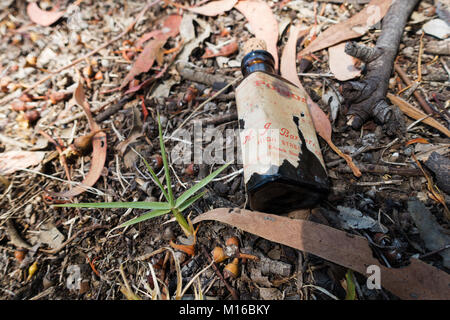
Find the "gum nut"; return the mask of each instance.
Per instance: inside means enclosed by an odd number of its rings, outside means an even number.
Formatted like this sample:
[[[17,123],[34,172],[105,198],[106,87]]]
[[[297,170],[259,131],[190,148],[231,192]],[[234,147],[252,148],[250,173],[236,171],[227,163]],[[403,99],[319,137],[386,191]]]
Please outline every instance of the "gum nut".
[[[233,258],[235,259],[230,263],[225,266],[224,271],[226,277],[230,277],[235,278],[238,276],[239,272],[239,266],[238,264],[239,262],[237,258]]]
[[[237,237],[233,236],[231,237],[229,237],[226,241],[226,245],[229,246],[234,245],[238,247],[239,247],[239,239]]]
[[[24,260],[25,256],[25,250],[23,249],[19,249],[14,252],[14,254],[15,258],[20,262],[22,262]]]
[[[224,249],[218,246],[213,249],[212,254],[214,261],[214,262],[218,263],[222,262],[228,258],[228,257],[225,253]]]

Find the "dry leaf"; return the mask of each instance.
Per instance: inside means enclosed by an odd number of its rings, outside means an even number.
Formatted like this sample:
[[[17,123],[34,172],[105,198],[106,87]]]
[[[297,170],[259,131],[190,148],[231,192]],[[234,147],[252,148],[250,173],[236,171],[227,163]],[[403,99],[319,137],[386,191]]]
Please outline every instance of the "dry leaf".
[[[35,152],[27,151],[16,150],[7,152],[0,153],[0,174],[5,175],[13,173],[18,170],[38,165],[43,159],[45,155],[45,152]]]
[[[344,81],[352,79],[361,75],[361,70],[355,66],[359,60],[349,55],[345,51],[345,42],[339,44],[329,48],[329,66],[330,70],[338,81]]]
[[[161,29],[156,32],[151,33],[152,40],[145,46],[143,50],[137,58],[131,69],[125,78],[120,87],[122,89],[136,76],[144,72],[148,72],[153,65],[156,58],[157,58],[160,51],[165,44],[168,39],[175,36],[179,33],[179,28],[181,23],[182,17],[179,15],[169,15],[164,21]]]
[[[450,130],[449,130],[438,122],[438,121],[433,118],[429,117],[424,113],[420,110],[398,96],[388,93],[387,96],[393,104],[400,108],[401,111],[408,116],[416,120],[423,119],[422,122],[428,125],[433,127],[443,133],[448,137],[450,137]]]
[[[92,147],[93,149],[90,169],[81,184],[67,191],[55,193],[56,192],[46,191],[50,196],[65,198],[71,198],[86,191],[88,186],[89,187],[94,185],[102,173],[106,161],[107,143],[106,134],[102,131],[99,125],[93,119],[90,109],[89,104],[86,100],[82,83],[80,83],[74,93],[73,99],[75,103],[82,107],[87,117],[91,132],[98,131],[92,139]]]
[[[336,153],[344,159],[352,170],[353,174],[358,177],[362,175],[360,171],[353,162],[350,156],[345,154],[337,148],[331,140],[332,130],[331,124],[329,118],[317,104],[307,94],[307,102],[316,131],[330,146]],[[302,29],[298,26],[293,26],[290,31],[288,40],[283,50],[281,60],[280,71],[282,76],[293,83],[306,92],[299,79],[297,74],[296,61],[296,45],[299,34]]]
[[[40,9],[36,2],[33,2],[27,5],[27,13],[31,21],[42,26],[49,26],[54,23],[58,20],[64,15],[64,11],[48,11]]]
[[[275,61],[275,69],[278,69],[278,52],[277,48],[278,34],[278,23],[270,8],[266,2],[253,0],[248,0],[244,1],[239,1],[234,7],[241,12],[245,16],[249,23],[252,31],[256,38],[266,41],[267,51],[271,53]]]
[[[211,52],[213,51],[207,51],[202,57],[203,59],[221,56],[227,57],[227,56],[231,55],[237,51],[238,51],[238,44],[234,39],[232,42],[220,48],[220,50],[216,53]]]
[[[446,300],[450,299],[450,275],[420,260],[412,258],[408,266],[400,268],[388,268],[384,266],[374,257],[367,240],[363,237],[348,233],[328,226],[305,220],[298,220],[276,215],[254,211],[228,208],[218,208],[197,216],[192,223],[196,223],[206,220],[219,221],[266,239],[306,252],[310,253],[332,262],[353,270],[367,276],[367,267],[374,264],[380,268],[381,283],[383,287],[402,299],[442,299]]]
[[[341,42],[361,36],[366,33],[369,28],[381,20],[387,12],[393,0],[372,0],[365,8],[350,18],[340,23],[330,27],[322,33],[304,49],[298,55],[305,55],[334,45]]]
[[[202,6],[188,8],[189,11],[199,14],[207,16],[214,16],[219,15],[223,13],[232,9],[238,1],[239,0],[220,0],[218,1],[212,1]]]

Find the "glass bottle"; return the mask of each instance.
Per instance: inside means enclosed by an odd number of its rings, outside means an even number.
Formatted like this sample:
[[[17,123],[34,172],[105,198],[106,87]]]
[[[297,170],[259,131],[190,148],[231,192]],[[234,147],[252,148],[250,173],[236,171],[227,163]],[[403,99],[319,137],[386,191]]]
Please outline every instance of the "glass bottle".
[[[250,209],[272,213],[282,213],[298,209],[312,207],[322,200],[327,194],[329,190],[329,182],[313,122],[306,101],[306,92],[275,73],[274,59],[270,53],[264,50],[253,50],[244,56],[241,65],[241,70],[245,78],[236,89],[236,99],[240,130],[240,143],[242,159],[244,167],[244,179],[249,199]]]

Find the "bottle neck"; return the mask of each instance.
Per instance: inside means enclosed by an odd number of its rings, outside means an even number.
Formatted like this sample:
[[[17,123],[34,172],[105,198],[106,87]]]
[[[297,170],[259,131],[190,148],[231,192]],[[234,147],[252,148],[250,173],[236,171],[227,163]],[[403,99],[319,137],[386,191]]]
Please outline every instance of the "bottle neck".
[[[243,57],[241,65],[241,70],[244,77],[246,77],[252,73],[257,71],[264,72],[271,74],[275,74],[274,59],[272,55],[268,52],[264,50],[256,50],[252,51]]]

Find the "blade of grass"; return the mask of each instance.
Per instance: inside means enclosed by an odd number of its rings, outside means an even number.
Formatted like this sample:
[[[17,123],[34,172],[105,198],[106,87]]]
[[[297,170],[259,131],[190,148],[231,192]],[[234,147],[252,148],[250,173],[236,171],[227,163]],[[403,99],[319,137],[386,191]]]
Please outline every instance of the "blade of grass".
[[[192,197],[181,204],[179,208],[178,208],[180,212],[183,212],[185,210],[195,202],[204,196],[206,192],[203,192],[199,194],[193,197]]]
[[[180,207],[185,201],[202,188],[212,180],[226,168],[230,163],[227,163],[206,177],[186,191],[178,198],[175,205],[176,207]]]
[[[145,213],[139,217],[129,220],[126,222],[122,223],[119,227],[124,227],[128,226],[153,218],[166,214],[170,212],[170,209],[166,209],[168,210],[155,210]]]
[[[159,139],[160,143],[161,155],[163,162],[164,169],[165,173],[166,181],[168,196],[168,201],[173,208],[175,205],[175,201],[173,195],[171,184],[170,174],[169,169],[168,161],[166,153],[163,139],[162,130],[159,113],[158,111],[158,121]]]
[[[164,187],[154,171],[153,170],[145,158],[138,152],[132,148],[135,153],[142,159],[147,169],[150,173],[155,183],[159,187],[167,201],[169,200],[169,197]]]
[[[52,206],[57,207],[65,207],[86,208],[131,208],[136,209],[159,210],[163,210],[170,209],[170,204],[166,202],[111,202],[107,203],[78,203],[56,204]]]

